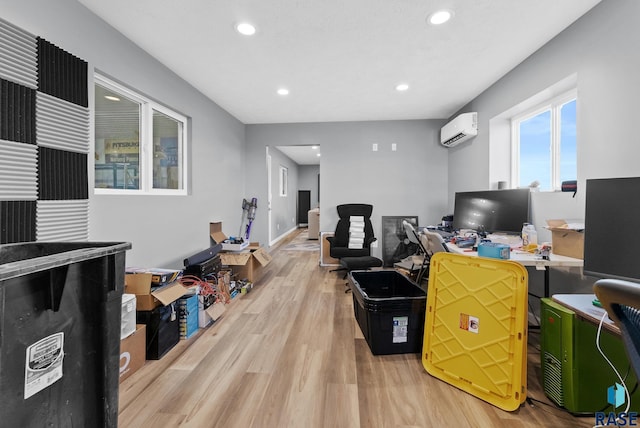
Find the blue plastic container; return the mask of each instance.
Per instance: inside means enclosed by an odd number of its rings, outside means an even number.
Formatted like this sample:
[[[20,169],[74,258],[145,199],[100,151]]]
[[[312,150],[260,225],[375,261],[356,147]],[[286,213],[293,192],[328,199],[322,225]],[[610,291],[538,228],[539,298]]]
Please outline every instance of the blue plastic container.
[[[478,245],[478,256],[499,259],[510,259],[510,246],[505,244],[496,243],[488,242],[483,242]]]

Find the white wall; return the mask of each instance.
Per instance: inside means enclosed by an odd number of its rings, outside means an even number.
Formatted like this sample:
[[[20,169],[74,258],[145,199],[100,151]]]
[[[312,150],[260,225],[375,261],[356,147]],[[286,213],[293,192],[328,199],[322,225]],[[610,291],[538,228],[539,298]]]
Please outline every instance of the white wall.
[[[381,216],[418,215],[422,225],[437,223],[447,211],[447,149],[438,143],[439,130],[444,121],[436,120],[414,120],[410,121],[387,121],[254,125],[247,125],[247,189],[266,198],[265,146],[273,147],[278,145],[315,144],[322,146],[322,159],[320,167],[320,231],[333,231],[337,222],[336,206],[345,203],[371,203],[374,207],[372,221],[376,235],[381,238]],[[267,221],[265,213],[258,221],[257,233],[267,232]],[[377,143],[379,148],[377,152],[372,151],[372,143]],[[381,256],[379,247],[373,250],[374,255]],[[397,151],[391,151],[391,143],[397,144]]]
[[[272,216],[271,233],[272,241],[284,236],[289,232],[297,227],[296,216],[297,212],[297,208],[298,172],[298,165],[281,151],[274,147],[270,147],[269,152],[272,158],[272,203],[271,210]],[[279,196],[280,187],[279,176],[279,171],[281,166],[288,168],[288,189],[287,196]],[[263,245],[268,244],[267,239],[259,240]],[[266,208],[266,203],[261,205]],[[252,237],[252,241],[257,240]]]
[[[260,204],[267,199],[265,146],[309,144],[322,145],[321,184],[321,230],[333,230],[337,219],[335,205],[350,202],[368,202],[374,205],[374,226],[379,237],[381,215],[419,215],[421,224],[434,223],[453,208],[453,195],[457,191],[491,188],[489,121],[520,102],[572,74],[577,72],[578,102],[578,195],[574,200],[570,194],[537,194],[535,224],[549,217],[566,216],[583,217],[586,178],[639,175],[640,145],[635,143],[635,104],[640,95],[637,74],[640,64],[640,33],[635,22],[640,13],[640,2],[632,0],[604,1],[462,109],[479,112],[479,134],[475,139],[448,150],[437,144],[441,120],[265,125],[245,126],[107,25],[74,0],[3,0],[2,18],[88,61],[90,72],[94,67],[190,117],[191,128],[190,145],[190,196],[180,197],[91,196],[90,240],[131,241],[134,248],[128,252],[128,264],[180,267],[182,258],[208,246],[208,221],[222,220],[228,235],[240,229],[242,198],[257,196]],[[259,204],[252,240],[267,241],[267,211]],[[379,151],[371,152],[372,143],[379,144]],[[392,143],[397,143],[397,152],[389,150]]]
[[[189,156],[191,167],[189,196],[95,196],[90,188],[90,241],[124,241],[132,243],[132,250],[127,252],[127,265],[181,268],[183,258],[209,246],[208,229],[210,220],[219,220],[233,232],[240,227],[242,199],[244,191],[244,180],[240,172],[244,161],[244,125],[99,19],[75,0],[11,0],[2,2],[2,18],[35,35],[41,37],[88,62],[90,79],[95,68],[168,106],[172,107],[190,118]],[[90,106],[93,105],[93,81],[90,85]]]
[[[320,165],[300,165],[298,168],[298,190],[310,190],[310,207],[313,208],[319,206],[318,181],[318,176],[320,172]]]
[[[493,188],[491,165],[495,167],[496,157],[491,157],[491,144],[502,133],[490,134],[489,122],[530,97],[575,74],[577,85],[577,152],[578,192],[574,199],[570,193],[550,193],[544,192],[533,194],[533,219],[542,240],[549,240],[551,235],[543,228],[546,219],[555,218],[584,219],[585,182],[589,178],[640,176],[640,144],[636,143],[637,101],[640,97],[637,72],[640,67],[640,57],[637,53],[640,42],[640,30],[637,25],[637,18],[640,14],[640,2],[632,0],[602,2],[459,111],[478,111],[479,132],[477,137],[450,150],[448,178],[449,192],[449,206],[453,208],[453,197],[456,191],[462,191]],[[593,279],[581,276],[580,270],[563,271],[554,269],[551,273],[551,293],[591,292]],[[541,289],[541,273],[530,269],[530,290],[539,294]],[[462,174],[457,165],[468,165]]]
[[[492,141],[500,135],[489,135],[489,122],[519,103],[574,74],[577,82],[578,192],[575,199],[570,193],[559,194],[543,193],[534,195],[534,222],[540,231],[547,218],[569,217],[576,219],[584,218],[584,191],[587,178],[634,176],[640,175],[637,160],[640,156],[640,145],[635,143],[637,102],[640,97],[637,72],[640,66],[640,55],[636,54],[640,41],[640,32],[636,22],[640,12],[640,2],[632,0],[621,0],[613,2],[607,1],[601,3],[468,104],[461,111],[478,111],[479,133],[475,139],[451,149],[449,159],[449,206],[453,206],[453,195],[457,191],[493,188],[490,166],[496,159],[490,157]],[[455,165],[468,164],[464,174],[460,174]]]

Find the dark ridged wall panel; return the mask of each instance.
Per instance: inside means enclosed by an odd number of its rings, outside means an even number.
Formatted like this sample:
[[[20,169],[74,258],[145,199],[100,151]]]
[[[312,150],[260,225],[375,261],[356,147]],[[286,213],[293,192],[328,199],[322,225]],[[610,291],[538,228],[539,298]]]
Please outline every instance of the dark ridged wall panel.
[[[89,124],[87,63],[49,42],[0,19],[0,244],[36,241],[72,241],[88,240],[88,214],[89,210],[88,189]]]
[[[0,79],[0,139],[9,141],[13,141],[32,144],[36,144],[36,127],[35,114],[36,104],[35,100],[36,96],[36,91],[30,88],[8,81],[4,79]]]
[[[43,39],[38,37],[38,90],[42,92],[88,108],[87,69],[87,63]]]
[[[0,242],[5,243],[27,242],[36,240],[36,201],[0,201]]]
[[[85,154],[53,149],[45,147],[39,147],[38,165],[39,185],[39,200],[64,200],[87,199],[88,195],[87,160],[87,155]]]

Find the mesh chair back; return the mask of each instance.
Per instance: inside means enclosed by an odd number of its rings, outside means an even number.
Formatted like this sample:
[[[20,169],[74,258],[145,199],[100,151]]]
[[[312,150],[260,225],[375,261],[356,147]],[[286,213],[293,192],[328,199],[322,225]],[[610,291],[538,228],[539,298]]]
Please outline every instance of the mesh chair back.
[[[610,317],[620,329],[624,345],[631,364],[636,374],[636,377],[640,378],[640,284],[628,281],[612,279],[602,279],[595,282],[594,289],[596,295]]]

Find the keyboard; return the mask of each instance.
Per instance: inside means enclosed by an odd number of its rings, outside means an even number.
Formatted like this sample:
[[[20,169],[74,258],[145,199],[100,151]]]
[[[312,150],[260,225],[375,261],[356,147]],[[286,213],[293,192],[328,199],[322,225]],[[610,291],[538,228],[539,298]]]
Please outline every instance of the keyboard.
[[[454,237],[455,234],[454,233],[438,229],[427,229],[431,232],[434,232],[440,234],[443,238],[446,242],[447,241],[453,237]]]

